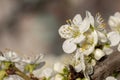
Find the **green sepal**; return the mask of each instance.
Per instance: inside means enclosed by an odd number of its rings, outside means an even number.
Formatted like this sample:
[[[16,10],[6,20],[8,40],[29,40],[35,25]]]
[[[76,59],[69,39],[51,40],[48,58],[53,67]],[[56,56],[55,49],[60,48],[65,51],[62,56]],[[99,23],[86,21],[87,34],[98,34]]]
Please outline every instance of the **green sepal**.
[[[24,70],[30,73],[32,73],[34,69],[35,69],[37,65],[35,64],[28,64],[26,65]]]

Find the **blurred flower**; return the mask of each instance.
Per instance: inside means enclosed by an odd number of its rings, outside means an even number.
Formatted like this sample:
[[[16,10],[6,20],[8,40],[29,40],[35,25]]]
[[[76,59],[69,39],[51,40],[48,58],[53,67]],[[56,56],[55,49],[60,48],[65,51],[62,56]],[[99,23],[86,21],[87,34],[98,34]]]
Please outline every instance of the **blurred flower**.
[[[43,70],[40,76],[41,77],[46,77],[44,78],[49,79],[53,74],[53,70],[51,68],[47,68]]]
[[[27,71],[31,73],[32,73],[34,69],[37,69],[41,67],[42,66],[40,66],[42,62],[41,61],[43,58],[43,54],[39,54],[39,55],[32,57],[23,58],[22,61],[24,64],[25,62],[25,71]]]
[[[108,33],[108,36],[107,34],[109,41],[110,39],[111,45],[111,46],[115,46],[118,45],[118,51],[120,51],[120,13],[118,12],[117,12],[113,15],[115,16],[110,16],[108,23],[109,23],[110,27],[112,30],[112,31]]]
[[[0,56],[0,61],[15,62],[19,62],[21,59],[15,52],[11,51],[7,51],[1,55]]]
[[[39,64],[43,58],[45,56],[43,54],[39,54],[39,55],[28,57],[22,59],[22,62],[29,64]]]

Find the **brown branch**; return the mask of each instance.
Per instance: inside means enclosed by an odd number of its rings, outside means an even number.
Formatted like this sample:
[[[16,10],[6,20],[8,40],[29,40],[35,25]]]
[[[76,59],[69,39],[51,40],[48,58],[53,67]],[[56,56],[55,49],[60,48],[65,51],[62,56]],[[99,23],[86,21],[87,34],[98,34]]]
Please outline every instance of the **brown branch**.
[[[111,75],[115,72],[116,72],[120,71],[120,53],[118,52],[114,52],[114,53],[108,56],[108,58],[101,62],[97,63],[97,64],[94,68],[94,74],[91,76],[92,80],[104,80],[106,77]],[[120,78],[118,79],[119,80],[120,80]]]
[[[32,80],[28,77],[30,76],[28,76],[24,73],[20,71],[17,67],[13,68],[17,71],[15,73],[21,77],[25,80]]]

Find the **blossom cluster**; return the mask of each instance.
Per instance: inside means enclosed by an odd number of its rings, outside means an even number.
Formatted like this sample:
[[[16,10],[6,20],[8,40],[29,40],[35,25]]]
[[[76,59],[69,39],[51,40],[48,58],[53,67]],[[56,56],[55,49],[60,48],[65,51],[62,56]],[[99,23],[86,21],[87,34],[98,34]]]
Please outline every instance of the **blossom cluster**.
[[[83,20],[80,14],[77,14],[73,19],[73,20],[70,19],[66,21],[68,23],[66,24],[61,26],[59,30],[59,33],[61,37],[65,39],[65,40],[62,47],[65,53],[72,54],[74,54],[74,62],[75,63],[71,64],[77,73],[81,72],[84,76],[84,78],[83,78],[79,76],[78,79],[79,80],[86,78],[84,79],[90,80],[89,74],[90,75],[94,73],[93,68],[96,64],[96,63],[112,53],[113,53],[114,50],[112,48],[118,45],[118,46],[117,50],[120,51],[120,17],[120,13],[118,12],[115,13],[114,16],[110,16],[108,23],[110,27],[111,31],[107,31],[107,28],[104,22],[104,20],[98,12],[94,18],[92,15],[89,11],[86,11],[86,15],[84,19]],[[77,80],[77,78],[72,79],[75,80]]]
[[[65,64],[58,62],[54,64],[53,68],[47,68],[42,71],[39,73],[39,77],[35,77],[37,76],[32,72],[35,70],[40,68],[46,63],[42,61],[43,55],[43,54],[36,55],[35,57],[25,57],[23,58],[17,55],[16,52],[9,50],[0,53],[0,66],[1,64],[0,71],[0,80],[46,80],[91,80],[90,75],[92,75],[94,72],[94,67],[98,61],[100,61],[114,52],[114,51],[113,47],[117,47],[117,49],[120,53],[120,13],[118,12],[116,12],[112,17],[111,15],[108,21],[109,27],[106,27],[104,20],[98,12],[95,17],[88,11],[86,11],[86,15],[85,18],[82,19],[82,18],[80,14],[75,15],[75,16],[72,20],[70,19],[66,21],[68,23],[66,24],[61,26],[58,31],[60,36],[65,39],[62,46],[64,52],[72,56],[71,61],[71,63]],[[105,79],[107,80],[117,80],[114,76],[110,76]],[[107,28],[109,28],[112,30],[108,31],[107,32]]]

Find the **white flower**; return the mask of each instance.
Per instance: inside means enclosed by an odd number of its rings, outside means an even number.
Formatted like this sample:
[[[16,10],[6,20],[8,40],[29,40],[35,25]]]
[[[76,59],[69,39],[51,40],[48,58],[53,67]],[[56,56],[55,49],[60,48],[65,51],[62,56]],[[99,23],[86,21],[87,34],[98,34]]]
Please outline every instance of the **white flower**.
[[[58,62],[54,64],[54,71],[61,73],[65,73],[62,71],[65,69],[65,65],[61,63]]]
[[[68,19],[68,24],[61,26],[59,30],[59,33],[61,37],[66,39],[66,40],[63,44],[63,48],[64,52],[69,53],[70,53],[74,52],[77,48],[77,44],[82,43],[80,42],[84,41],[85,37],[83,33],[87,31],[88,30],[90,26],[90,21],[89,23],[87,15],[83,21],[82,20],[82,19],[80,15],[81,14],[77,14],[73,19],[73,21],[69,20]]]
[[[100,60],[104,55],[105,57],[105,53],[100,49],[96,49],[94,52],[94,56],[96,60]]]
[[[28,57],[23,58],[22,61],[23,62],[29,64],[39,64],[40,63],[44,56],[43,54],[39,54],[39,55]]]
[[[51,77],[53,72],[54,71],[50,68],[47,68],[43,70],[40,76],[42,77],[46,77],[47,79]]]
[[[55,80],[63,80],[64,78],[62,75],[58,74],[55,76]]]
[[[15,52],[11,51],[7,51],[1,55],[0,56],[0,61],[6,61],[15,62],[19,62],[21,59]]]
[[[108,22],[110,26],[110,28],[113,30],[107,34],[109,35],[107,35],[109,40],[110,40],[111,44],[111,46],[115,46],[118,45],[118,51],[120,51],[120,13],[118,12],[116,12],[112,17],[111,15]]]
[[[110,27],[112,30],[120,32],[120,13],[118,12],[116,12],[112,17],[111,15],[108,21],[109,26],[110,24]]]
[[[44,60],[42,63],[41,59],[43,59],[43,54],[40,54],[35,56],[24,58],[23,57],[22,61],[24,65],[24,70],[25,72],[29,72],[32,73],[34,69],[35,70],[40,68],[45,64]]]
[[[108,76],[105,80],[118,80],[116,78],[112,76]]]
[[[98,39],[102,42],[107,42],[107,37],[104,31],[105,30],[104,26],[104,22],[103,24],[104,20],[100,17],[102,16],[99,14],[97,14],[95,18],[93,17],[89,11],[86,12],[86,13],[89,18],[89,21],[92,26],[94,29],[95,30],[96,30],[98,37]]]

